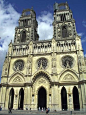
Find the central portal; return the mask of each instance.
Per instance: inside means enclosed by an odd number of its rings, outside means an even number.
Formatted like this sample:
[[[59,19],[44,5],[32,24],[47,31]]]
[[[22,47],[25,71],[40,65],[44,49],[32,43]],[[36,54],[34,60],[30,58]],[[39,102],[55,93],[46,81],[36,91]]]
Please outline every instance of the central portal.
[[[43,106],[43,110],[45,108],[46,110],[46,101],[47,103],[46,98],[46,90],[42,87],[41,87],[38,92],[38,109],[40,107],[41,110]]]

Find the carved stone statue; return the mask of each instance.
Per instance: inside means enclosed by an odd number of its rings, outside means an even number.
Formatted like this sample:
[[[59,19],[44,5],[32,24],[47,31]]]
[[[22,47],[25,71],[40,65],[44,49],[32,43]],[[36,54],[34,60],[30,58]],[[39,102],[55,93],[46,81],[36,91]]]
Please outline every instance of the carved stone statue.
[[[8,74],[8,70],[9,62],[7,57],[4,62],[3,68],[2,75],[7,75]]]
[[[32,96],[32,104],[34,101],[34,96]]]
[[[51,102],[51,96],[49,96],[49,102]]]
[[[32,69],[32,56],[30,56],[28,57],[27,66],[27,74],[29,74],[30,76]]]
[[[52,73],[56,73],[57,69],[56,68],[56,62],[55,53],[53,53],[52,56]]]

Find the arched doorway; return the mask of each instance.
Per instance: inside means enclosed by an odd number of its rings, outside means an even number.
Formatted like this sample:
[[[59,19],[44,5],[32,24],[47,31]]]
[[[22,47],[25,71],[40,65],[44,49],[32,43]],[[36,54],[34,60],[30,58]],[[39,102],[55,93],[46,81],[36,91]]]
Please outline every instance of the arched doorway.
[[[62,110],[67,110],[67,93],[65,87],[63,87],[61,91],[61,100],[62,106]]]
[[[18,107],[19,109],[23,109],[23,105],[24,97],[24,91],[22,87],[19,92],[19,102]]]
[[[46,108],[46,104],[47,100],[46,98],[47,94],[46,96],[46,92],[45,88],[41,87],[38,92],[38,109],[40,107],[41,110],[43,108],[41,107]]]
[[[13,87],[10,91],[9,96],[9,101],[8,108],[13,108],[14,96],[14,91]]]
[[[76,86],[74,86],[73,91],[73,100],[74,110],[79,110],[80,108],[79,101],[79,97],[78,88],[77,90]]]

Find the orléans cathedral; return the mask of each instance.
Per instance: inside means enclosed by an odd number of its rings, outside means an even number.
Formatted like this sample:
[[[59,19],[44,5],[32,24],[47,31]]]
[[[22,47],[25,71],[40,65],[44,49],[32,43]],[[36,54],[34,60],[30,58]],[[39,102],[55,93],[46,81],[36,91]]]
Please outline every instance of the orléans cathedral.
[[[52,40],[39,40],[39,35],[37,34],[37,30],[38,24],[36,18],[36,14],[34,10],[33,9],[29,9],[23,10],[22,14],[19,20],[19,26],[15,28],[15,33],[14,42],[11,41],[9,45],[8,52],[5,58],[5,60],[3,66],[1,79],[0,90],[0,105],[1,105],[3,109],[8,109],[9,107],[15,109],[24,109],[28,108],[29,111],[30,107],[33,110],[37,110],[39,107],[44,109],[48,107],[52,110],[81,110],[86,109],[86,71],[85,62],[81,41],[81,37],[77,35],[75,23],[72,12],[67,3],[60,3],[62,4],[55,3],[54,6],[54,21],[52,22],[53,28],[53,38],[50,39]]]

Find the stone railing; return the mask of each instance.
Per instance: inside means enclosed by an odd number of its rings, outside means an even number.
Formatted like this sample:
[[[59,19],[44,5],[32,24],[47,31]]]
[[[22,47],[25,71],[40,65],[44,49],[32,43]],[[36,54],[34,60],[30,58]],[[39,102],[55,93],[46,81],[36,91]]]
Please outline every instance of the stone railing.
[[[42,42],[33,43],[29,45],[28,44],[24,45],[13,45],[12,48],[12,56],[18,56],[32,54],[38,54],[49,53],[53,52],[53,51],[58,53],[61,52],[65,52],[76,51],[76,47],[75,42],[70,43],[72,42],[66,42],[62,41],[53,43],[52,40],[51,42],[47,42],[43,43],[45,42],[41,43]]]

